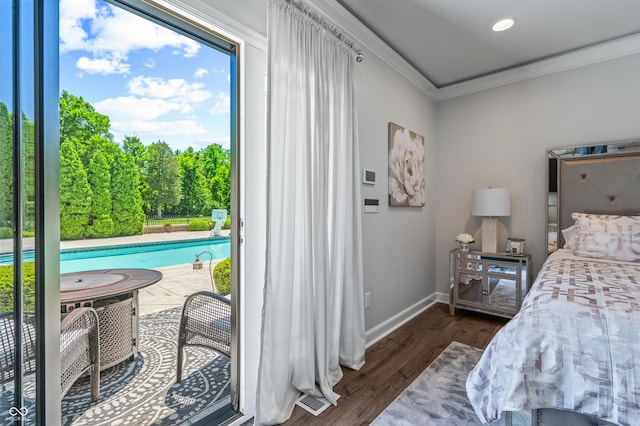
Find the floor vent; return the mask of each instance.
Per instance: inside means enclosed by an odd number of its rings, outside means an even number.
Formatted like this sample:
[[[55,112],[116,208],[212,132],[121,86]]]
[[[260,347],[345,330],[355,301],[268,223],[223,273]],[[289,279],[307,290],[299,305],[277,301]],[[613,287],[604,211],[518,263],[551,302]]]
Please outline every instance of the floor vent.
[[[315,416],[317,416],[330,406],[331,404],[328,400],[322,397],[316,397],[304,394],[296,400],[296,404],[302,408]],[[339,395],[334,393],[335,399],[339,398]]]

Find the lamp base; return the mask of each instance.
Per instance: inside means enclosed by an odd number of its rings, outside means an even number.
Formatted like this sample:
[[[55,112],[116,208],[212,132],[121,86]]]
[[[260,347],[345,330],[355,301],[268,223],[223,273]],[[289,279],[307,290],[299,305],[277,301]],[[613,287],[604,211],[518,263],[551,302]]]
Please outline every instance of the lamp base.
[[[493,217],[483,217],[482,222],[482,251],[489,253],[497,253],[497,219]]]

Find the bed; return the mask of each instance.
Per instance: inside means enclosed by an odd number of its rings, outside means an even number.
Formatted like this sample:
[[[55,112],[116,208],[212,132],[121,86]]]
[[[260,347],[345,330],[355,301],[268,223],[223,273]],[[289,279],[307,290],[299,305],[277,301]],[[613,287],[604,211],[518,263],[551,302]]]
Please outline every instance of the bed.
[[[467,380],[467,395],[479,418],[485,423],[490,423],[511,412],[533,410],[533,423],[538,424],[588,425],[601,424],[640,425],[640,153],[624,151],[589,157],[567,156],[558,160],[558,221],[557,248],[546,260],[518,314],[496,334]]]

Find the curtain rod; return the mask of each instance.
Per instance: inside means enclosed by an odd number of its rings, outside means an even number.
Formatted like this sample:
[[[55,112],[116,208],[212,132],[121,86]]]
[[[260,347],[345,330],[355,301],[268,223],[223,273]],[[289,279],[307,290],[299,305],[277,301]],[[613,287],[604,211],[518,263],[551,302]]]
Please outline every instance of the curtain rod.
[[[304,1],[298,0],[282,0],[282,2],[286,3],[297,9],[300,12],[315,22],[327,31],[333,36],[356,54],[356,61],[361,63],[364,59],[364,55],[360,49],[356,45],[354,41],[349,38],[335,25],[331,23],[317,12],[316,10],[307,5]]]

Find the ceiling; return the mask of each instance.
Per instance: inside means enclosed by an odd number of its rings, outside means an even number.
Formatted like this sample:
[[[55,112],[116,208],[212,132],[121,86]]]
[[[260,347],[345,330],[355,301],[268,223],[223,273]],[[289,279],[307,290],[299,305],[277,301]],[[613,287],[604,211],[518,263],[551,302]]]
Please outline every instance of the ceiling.
[[[634,53],[640,53],[640,0],[307,0],[330,16],[341,29],[381,55],[387,55],[379,42],[380,38],[408,63],[410,70],[401,66],[403,74],[436,99],[442,99],[556,71]],[[262,36],[266,35],[267,0],[187,0],[217,9],[240,22],[244,22]],[[496,21],[509,16],[515,20],[515,27],[500,33],[492,32],[491,27]],[[361,27],[357,20],[361,21],[368,30]]]
[[[581,49],[635,34],[640,36],[640,1],[636,0],[447,0],[337,0],[337,2],[353,14],[439,89],[498,72],[556,57]],[[509,30],[497,33],[491,30],[492,24],[505,17],[513,18],[516,24]]]

